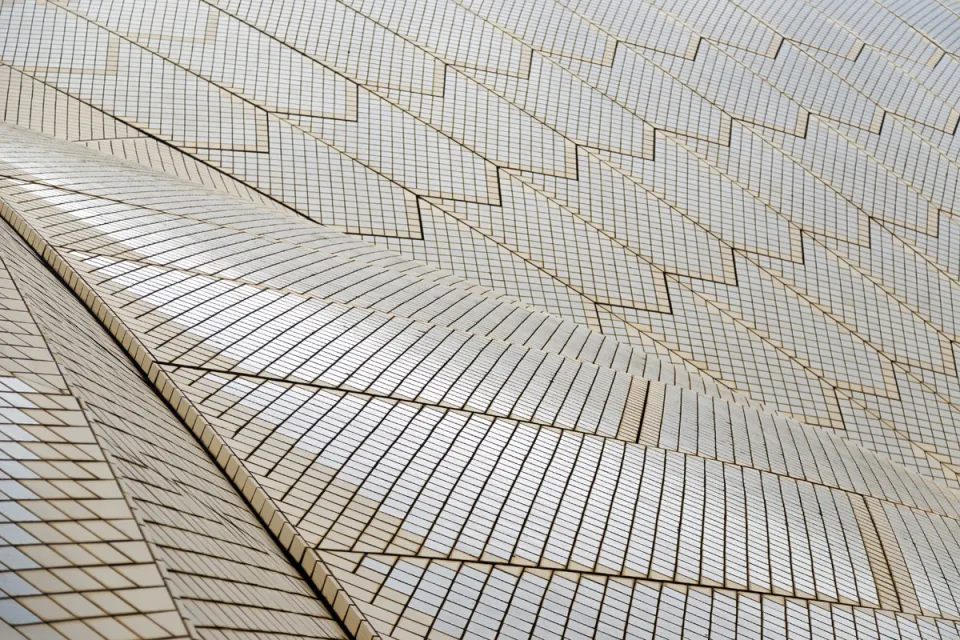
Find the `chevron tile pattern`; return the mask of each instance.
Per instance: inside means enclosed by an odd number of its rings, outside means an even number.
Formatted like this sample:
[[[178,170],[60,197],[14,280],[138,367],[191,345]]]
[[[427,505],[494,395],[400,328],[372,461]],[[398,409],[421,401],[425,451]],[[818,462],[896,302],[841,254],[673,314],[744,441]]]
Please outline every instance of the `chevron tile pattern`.
[[[33,638],[665,638],[960,638],[960,43],[960,5],[954,0],[170,0],[0,0],[0,520],[0,633]]]

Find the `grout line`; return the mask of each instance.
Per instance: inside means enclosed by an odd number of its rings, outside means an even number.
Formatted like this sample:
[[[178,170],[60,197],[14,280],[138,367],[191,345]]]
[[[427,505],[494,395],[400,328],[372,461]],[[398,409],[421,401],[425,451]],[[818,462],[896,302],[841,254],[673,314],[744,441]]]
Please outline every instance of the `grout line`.
[[[321,600],[349,633],[358,640],[372,640],[382,638],[315,550],[311,548],[275,505],[239,458],[180,390],[151,354],[105,302],[28,222],[12,208],[0,202],[0,214],[83,303],[115,339],[155,389],[199,441],[261,521],[267,530],[313,585]]]

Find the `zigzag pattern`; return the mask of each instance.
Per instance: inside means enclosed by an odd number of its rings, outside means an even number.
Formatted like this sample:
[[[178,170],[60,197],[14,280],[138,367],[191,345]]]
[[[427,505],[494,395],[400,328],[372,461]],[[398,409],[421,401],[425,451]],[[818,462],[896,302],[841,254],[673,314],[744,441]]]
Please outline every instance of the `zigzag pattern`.
[[[778,8],[762,2],[549,2],[512,7],[478,0],[273,2],[178,0],[151,11],[137,0],[65,0],[4,5],[5,117],[252,198],[288,207],[327,226],[355,234],[673,360],[801,421],[832,428],[923,473],[957,487],[957,373],[954,351],[960,279],[955,237],[960,164],[957,39],[946,25],[960,26],[960,17],[949,4],[795,2]]]
[[[460,624],[452,593],[474,604],[532,594],[566,612],[585,607],[598,612],[582,631],[504,605],[493,627],[519,629],[515,635],[563,633],[639,633],[636,621],[611,602],[659,620],[649,633],[666,638],[707,618],[785,630],[797,615],[811,631],[828,615],[835,634],[851,616],[883,636],[886,610],[953,621],[960,617],[949,583],[956,567],[933,565],[953,548],[947,539],[905,543],[925,531],[952,531],[960,470],[960,386],[956,353],[960,319],[960,6],[949,0],[737,0],[548,0],[514,3],[491,0],[188,0],[9,0],[0,3],[0,113],[2,120],[76,143],[73,151],[11,128],[0,129],[0,197],[100,298],[255,479],[292,533],[281,544],[309,546],[382,636],[481,634],[487,623]],[[363,457],[369,424],[389,424],[397,448]],[[755,531],[783,531],[813,542],[784,562],[777,554],[781,540]],[[625,532],[603,524],[624,503],[637,515]],[[574,477],[584,495],[537,493]],[[889,459],[937,484],[897,480]],[[268,317],[261,328],[243,324],[250,308]],[[178,178],[170,181],[130,167],[129,160]],[[129,161],[111,165],[80,145]],[[305,335],[330,343],[307,353]],[[655,516],[643,521],[645,495]],[[688,617],[671,628],[675,608]]]
[[[747,636],[759,622],[774,635],[805,633],[839,635],[850,621],[880,633],[958,633],[960,605],[950,588],[958,569],[942,560],[960,549],[960,507],[954,491],[839,437],[831,430],[793,422],[749,406],[751,401],[642,353],[639,348],[315,224],[13,127],[0,127],[0,213],[101,321],[212,456],[351,634],[361,637],[601,635],[675,637],[680,631],[720,638]],[[289,597],[273,586],[262,608],[246,617],[243,629],[336,638],[325,609],[291,618]],[[234,574],[236,592],[225,596],[214,580],[174,604],[250,602],[250,575]],[[67,620],[23,597],[16,599],[50,626],[81,622],[96,629],[101,611],[89,607]],[[241,631],[203,605],[195,637]],[[93,387],[135,417],[137,402],[103,381]],[[176,532],[197,532],[190,519],[171,514],[164,519]],[[42,500],[17,498],[11,504],[40,512]],[[45,333],[71,345],[52,319]],[[220,536],[207,536],[207,552],[217,556]],[[61,290],[71,316],[84,316]],[[48,597],[103,597],[52,591]]]

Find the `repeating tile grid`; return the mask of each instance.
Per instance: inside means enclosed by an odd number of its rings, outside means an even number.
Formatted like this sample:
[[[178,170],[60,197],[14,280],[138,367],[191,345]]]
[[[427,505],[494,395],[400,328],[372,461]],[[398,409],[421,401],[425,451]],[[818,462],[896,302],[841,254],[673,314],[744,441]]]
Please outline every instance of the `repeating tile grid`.
[[[495,400],[478,406],[479,397],[468,389],[484,385],[484,380],[466,372],[483,361],[485,368],[502,361],[503,348],[494,346],[494,351],[482,358],[483,348],[464,348],[472,340],[459,337],[452,342],[435,329],[410,334],[422,338],[432,334],[434,346],[400,367],[407,373],[384,387],[376,382],[383,377],[384,382],[392,377],[387,369],[370,362],[370,356],[381,351],[397,364],[401,353],[381,347],[370,349],[383,340],[370,341],[378,330],[400,321],[400,326],[410,327],[409,321],[388,317],[372,322],[377,317],[346,306],[335,310],[318,299],[313,303],[317,311],[327,316],[319,325],[308,321],[310,298],[295,304],[288,294],[288,301],[258,321],[258,308],[278,303],[284,296],[269,295],[253,307],[248,306],[258,297],[274,289],[261,287],[261,294],[231,285],[226,288],[214,285],[218,280],[191,275],[189,269],[173,280],[164,275],[178,272],[137,265],[136,259],[142,259],[139,249],[127,254],[126,260],[104,260],[88,253],[72,251],[66,254],[85,279],[106,296],[106,300],[162,359],[174,361],[208,343],[213,349],[201,348],[213,361],[187,361],[204,365],[204,369],[171,369],[172,379],[192,398],[195,388],[201,395],[192,400],[255,476],[268,496],[276,502],[284,518],[294,524],[304,541],[317,547],[319,554],[381,633],[400,634],[428,630],[433,623],[428,620],[427,629],[406,623],[401,627],[381,606],[370,602],[365,593],[365,581],[351,578],[356,568],[342,550],[389,553],[399,557],[450,557],[488,562],[519,562],[518,567],[529,566],[529,563],[549,569],[572,570],[592,574],[632,577],[637,575],[673,583],[684,581],[744,590],[745,592],[805,596],[816,601],[855,604],[950,618],[956,606],[936,594],[950,583],[944,571],[953,571],[938,565],[933,559],[938,548],[955,544],[952,525],[918,524],[918,514],[931,509],[953,518],[955,507],[945,490],[921,483],[913,486],[901,484],[909,476],[892,469],[889,475],[875,475],[876,461],[859,466],[854,457],[843,461],[841,441],[834,438],[825,450],[827,459],[838,454],[829,454],[828,449],[840,453],[836,467],[813,484],[785,484],[775,476],[743,474],[737,467],[724,467],[722,463],[680,462],[685,459],[650,446],[663,445],[667,449],[688,449],[690,445],[679,443],[675,424],[692,424],[702,431],[718,423],[710,419],[718,407],[701,412],[702,403],[695,395],[658,383],[625,381],[618,384],[608,376],[602,387],[597,387],[598,373],[592,373],[584,379],[584,364],[574,365],[570,375],[559,374],[565,366],[562,358],[546,370],[541,368],[543,361],[527,374],[529,380],[524,386],[541,398],[532,404],[521,397],[506,404],[508,423],[482,416],[483,411],[494,411],[500,406]],[[507,502],[503,490],[487,483],[484,477],[530,478],[546,491],[564,484],[558,480],[570,478],[570,488],[584,484],[574,479],[582,476],[589,486],[619,467],[617,483],[610,490],[600,488],[608,484],[608,480],[577,496],[564,491],[552,500],[558,500],[553,516],[549,510],[537,517],[546,517],[555,523],[546,531],[531,538],[525,529],[502,538],[511,526],[494,520],[487,526],[475,518],[497,504],[519,504],[515,499]],[[351,375],[350,370],[358,366],[374,372],[373,387],[379,395],[399,394],[398,398],[457,406],[456,395],[465,399],[464,407],[476,407],[482,413],[457,417],[456,413],[443,417],[448,410],[430,419],[429,412],[404,405],[385,414],[390,408],[374,398],[334,393],[332,406],[329,399],[318,404],[315,394],[313,403],[294,388],[294,397],[276,398],[277,391],[270,391],[270,382],[263,378],[260,387],[266,384],[267,405],[261,405],[242,380],[228,394],[217,393],[218,386],[229,385],[233,376],[214,373],[217,369],[226,374],[228,369],[276,379],[278,382],[285,377],[332,389],[341,386],[367,390],[356,385],[368,376]],[[436,445],[413,444],[441,437],[446,443],[446,454],[441,449],[430,455],[442,474],[420,488],[422,499],[397,503],[391,495],[400,496],[408,493],[394,494],[398,487],[413,487],[401,474],[386,495],[380,490],[382,505],[377,500],[374,486],[363,480],[363,474],[377,468],[378,478],[392,466],[368,457],[379,449],[395,457],[412,444],[422,452],[436,450]],[[641,520],[629,528],[637,533],[624,539],[610,500],[637,483],[623,476],[627,458],[633,457],[633,472],[643,488],[643,478],[651,474],[651,486],[658,485],[662,496],[645,498],[660,504],[651,521]],[[565,436],[558,441],[546,425],[563,426],[567,402],[582,399],[586,404],[570,416],[575,419],[566,428],[606,436],[612,442],[626,440],[646,444],[646,449],[623,449],[623,444],[611,447],[602,440],[571,439]],[[811,513],[810,506],[823,511],[824,500],[835,500],[823,485],[849,487],[853,492],[875,493],[877,497],[857,498],[843,497],[827,519],[788,524],[783,518],[790,513]],[[316,340],[287,344],[279,352],[261,338],[252,338],[278,320],[295,331],[307,330]],[[716,524],[747,518],[742,533],[731,523],[705,533],[706,504],[718,504],[701,492],[707,487],[721,488],[719,503],[725,505]],[[720,420],[719,424],[730,424],[736,450],[736,433],[746,428],[749,431],[750,415],[762,430],[770,430],[777,423],[756,413]],[[20,201],[21,208],[58,239],[70,244],[71,231],[65,237],[54,231],[58,218],[46,215],[48,209],[32,207],[28,201]],[[764,462],[750,453],[739,461],[749,469],[771,465],[777,469],[775,450],[770,448],[780,438],[769,440],[758,452],[774,462]],[[389,415],[423,416],[434,435],[423,432],[423,427],[397,432]],[[906,556],[901,545],[917,535],[917,526],[943,530],[943,535],[919,547],[911,547]],[[234,318],[225,325],[220,320],[215,323],[235,336],[226,344],[204,328],[205,318]],[[769,545],[810,545],[805,552],[791,549],[796,557],[784,565]],[[802,458],[784,462],[808,482],[812,473],[827,473],[822,463],[803,469]],[[312,343],[320,345],[329,342],[315,333],[326,325],[332,340],[330,356],[302,350]],[[725,559],[719,565],[716,551],[708,551],[706,547],[690,555],[701,539],[728,540],[719,547]],[[452,492],[439,512],[432,508],[424,513],[424,497]],[[579,512],[583,524],[606,521],[605,532],[593,532],[579,527],[569,528]],[[545,451],[554,462],[544,467],[531,456],[530,447],[548,447]],[[552,406],[544,401],[551,393],[551,388],[558,386],[557,398],[567,398],[560,406],[543,415],[542,410]],[[773,504],[774,496],[783,496],[780,514],[751,500],[751,496],[764,495],[762,502]],[[251,407],[267,408],[267,413],[248,423],[253,431],[245,435],[244,418],[249,419]],[[770,524],[781,518],[788,535],[777,542]],[[921,509],[907,512],[907,521],[901,513],[883,505],[907,503]],[[604,427],[602,406],[621,407],[606,420],[614,420],[610,427]],[[598,398],[607,398],[589,410],[591,390],[607,388]],[[503,382],[503,376],[494,376],[492,391],[516,388]],[[692,418],[674,422],[684,414],[685,404],[698,406]],[[592,518],[583,510],[585,506],[608,503],[607,511],[591,511]],[[420,474],[426,469],[427,458],[405,468]],[[540,415],[540,423],[514,423],[512,416],[528,416],[527,421]],[[475,537],[486,528],[494,535],[485,543]],[[314,450],[321,455],[305,466],[303,456]],[[315,421],[306,432],[294,425],[302,420]],[[284,484],[283,479],[292,472],[300,475],[300,481]],[[230,328],[235,322],[248,323],[248,328],[238,333]],[[695,438],[704,445],[704,454],[711,458],[709,439]],[[277,422],[283,412],[292,413],[293,423]],[[222,314],[236,304],[247,307],[240,313]],[[473,507],[458,507],[454,512],[450,506],[471,499]],[[529,461],[518,466],[509,460],[518,454]],[[295,357],[297,365],[283,364],[296,350],[303,352]],[[790,446],[780,445],[780,450],[792,453],[797,447],[795,438]],[[264,360],[260,355],[252,359],[243,353],[275,353]],[[550,381],[541,392],[536,390],[538,378]],[[352,286],[348,275],[340,275],[341,286]],[[350,356],[358,348],[368,355],[358,359]],[[421,606],[412,611],[420,611],[414,618],[425,624]],[[177,282],[190,282],[188,289],[177,291]],[[597,426],[590,426],[590,415],[601,417]],[[401,336],[404,331],[389,330],[384,336]],[[713,449],[727,438],[715,435]],[[737,455],[729,448],[719,459]],[[854,471],[870,469],[869,479]],[[577,381],[582,379],[587,385],[577,392]],[[560,541],[573,534],[574,545]],[[824,563],[831,564],[831,573],[823,574]],[[723,479],[719,485],[703,473]],[[452,525],[462,531],[451,538]],[[479,480],[483,489],[468,489]],[[687,507],[688,497],[701,496]],[[188,322],[178,330],[179,317]],[[323,415],[334,421],[327,428]],[[51,211],[62,211],[63,207],[55,204]],[[647,509],[638,505],[637,517]],[[787,429],[811,430],[799,425]],[[460,482],[450,473],[462,473]],[[351,331],[359,330],[356,338],[351,338]],[[238,347],[246,339],[250,347]],[[624,398],[612,404],[610,398]],[[280,446],[280,458],[273,452]],[[231,408],[223,413],[224,402]],[[243,249],[233,254],[243,257]],[[838,548],[836,540],[846,540]],[[442,375],[448,369],[453,377]],[[756,449],[757,444],[751,443],[749,450]],[[618,562],[616,548],[623,559]],[[454,371],[467,367],[463,374]],[[883,525],[874,524],[876,516]],[[406,438],[408,446],[399,445]],[[345,503],[343,497],[354,496]],[[719,408],[728,408],[724,401]],[[485,462],[493,454],[495,458]]]
[[[278,632],[304,638],[341,638],[343,633],[307,581],[295,569],[200,446],[143,381],[109,337],[15,236],[4,226],[0,240],[6,262],[2,271],[4,347],[2,410],[4,425],[4,507],[2,624],[26,637],[164,638],[171,637],[220,638]],[[65,323],[62,313],[75,311]]]
[[[5,262],[0,259],[0,339],[4,354],[0,368],[0,424],[2,428],[2,545],[0,627],[4,634],[55,637],[132,637],[153,638],[186,637],[187,631],[146,541],[78,399],[69,390]]]
[[[0,6],[0,84],[6,95],[3,118],[202,185],[195,206],[174,195],[178,182],[97,160],[134,180],[123,184],[66,147],[48,147],[75,164],[59,166],[28,150],[49,144],[6,129],[0,195],[106,304],[231,450],[380,633],[399,637],[542,636],[862,635],[868,637],[956,634],[954,546],[959,457],[955,306],[960,297],[954,213],[960,171],[957,12],[949,2],[789,3],[672,0],[502,3],[489,0],[317,1],[180,0],[155,9],[135,0],[22,1]],[[552,614],[523,620],[508,612],[509,592],[483,587],[493,577],[521,587],[520,609]],[[386,251],[320,229],[352,233]],[[388,574],[396,596],[377,596]],[[646,631],[635,616],[657,620]]]

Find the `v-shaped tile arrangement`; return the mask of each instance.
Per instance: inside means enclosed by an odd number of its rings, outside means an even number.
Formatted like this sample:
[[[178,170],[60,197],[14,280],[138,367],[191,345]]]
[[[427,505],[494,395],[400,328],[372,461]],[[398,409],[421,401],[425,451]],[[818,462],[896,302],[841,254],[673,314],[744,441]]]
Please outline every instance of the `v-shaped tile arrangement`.
[[[33,638],[608,637],[960,637],[960,387],[955,356],[960,300],[960,142],[960,6],[947,0],[764,1],[610,0],[269,0],[10,0],[0,3],[0,125],[0,413],[3,522],[0,533],[0,632]]]

